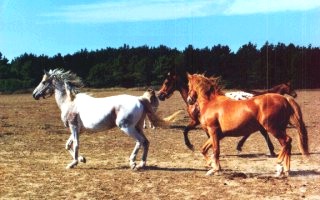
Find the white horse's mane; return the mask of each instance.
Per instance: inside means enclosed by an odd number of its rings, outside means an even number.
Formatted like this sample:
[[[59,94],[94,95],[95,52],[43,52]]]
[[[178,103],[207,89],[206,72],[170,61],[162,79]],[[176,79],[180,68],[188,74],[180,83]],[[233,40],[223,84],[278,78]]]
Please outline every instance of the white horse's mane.
[[[48,73],[50,77],[54,77],[54,79],[67,83],[74,89],[78,89],[84,86],[84,85],[80,77],[70,71],[65,71],[62,69],[53,69],[55,70],[50,70]]]

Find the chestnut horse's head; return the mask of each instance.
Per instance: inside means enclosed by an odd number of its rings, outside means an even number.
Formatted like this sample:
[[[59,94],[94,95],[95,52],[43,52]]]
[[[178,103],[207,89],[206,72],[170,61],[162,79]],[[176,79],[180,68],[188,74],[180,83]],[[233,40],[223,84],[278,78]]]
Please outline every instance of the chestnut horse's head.
[[[202,74],[192,74],[194,75],[187,74],[188,80],[189,91],[187,100],[188,104],[192,105],[195,104],[198,99],[199,98],[209,100],[212,95],[224,95],[222,91],[221,90],[222,87],[220,83],[221,80],[220,77],[206,77]]]
[[[163,101],[168,98],[170,98],[174,91],[180,89],[178,88],[179,82],[179,78],[174,71],[172,71],[167,74],[165,79],[158,93],[158,96],[159,100]]]
[[[196,103],[198,97],[197,92],[195,86],[196,85],[194,76],[189,74],[187,74],[188,79],[189,93],[188,91],[187,103],[190,105],[192,105]]]

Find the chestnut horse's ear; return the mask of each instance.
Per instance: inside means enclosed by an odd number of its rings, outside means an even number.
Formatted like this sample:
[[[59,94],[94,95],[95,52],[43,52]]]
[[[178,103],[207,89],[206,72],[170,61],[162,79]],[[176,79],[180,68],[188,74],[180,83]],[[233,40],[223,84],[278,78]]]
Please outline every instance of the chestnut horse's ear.
[[[187,72],[186,74],[189,81],[190,80],[192,79],[192,75]]]

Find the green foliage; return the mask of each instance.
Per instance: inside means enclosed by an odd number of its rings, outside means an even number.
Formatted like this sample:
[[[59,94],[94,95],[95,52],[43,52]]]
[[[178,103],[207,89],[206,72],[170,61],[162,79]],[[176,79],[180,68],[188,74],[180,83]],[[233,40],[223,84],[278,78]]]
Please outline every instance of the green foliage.
[[[70,54],[63,56],[60,54],[50,57],[44,55],[38,56],[31,54],[24,54],[14,59],[10,62],[0,53],[0,91],[12,92],[13,91],[33,87],[38,84],[42,77],[43,69],[63,68],[67,70],[71,70],[79,75],[85,81],[86,86],[99,88],[117,86],[128,87],[158,85],[162,83],[165,74],[173,68],[180,73],[203,73],[210,75],[222,76],[227,87],[232,88],[267,88],[283,82],[291,81],[296,88],[320,88],[320,83],[317,79],[320,74],[320,49],[309,46],[305,47],[296,46],[292,44],[286,45],[282,43],[275,45],[266,42],[259,50],[255,44],[250,42],[240,47],[236,53],[232,52],[228,46],[216,45],[211,48],[206,47],[202,49],[194,48],[191,44],[182,51],[176,49],[172,49],[162,45],[158,47],[150,47],[146,46],[132,47],[126,44],[119,48],[107,48],[94,51],[90,51],[83,49],[71,55]]]

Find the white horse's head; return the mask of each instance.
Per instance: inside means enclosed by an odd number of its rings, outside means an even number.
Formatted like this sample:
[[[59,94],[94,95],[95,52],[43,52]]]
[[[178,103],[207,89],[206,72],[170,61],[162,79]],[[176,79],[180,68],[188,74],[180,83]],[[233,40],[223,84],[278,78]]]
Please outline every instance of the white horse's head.
[[[55,90],[59,90],[61,92],[66,93],[66,89],[68,89],[73,93],[77,93],[77,89],[83,86],[83,84],[81,80],[78,76],[73,73],[69,71],[65,71],[61,69],[55,69],[53,70],[45,71],[42,79],[38,86],[34,89],[33,94],[34,99],[38,100],[42,97],[44,98],[52,96]]]

